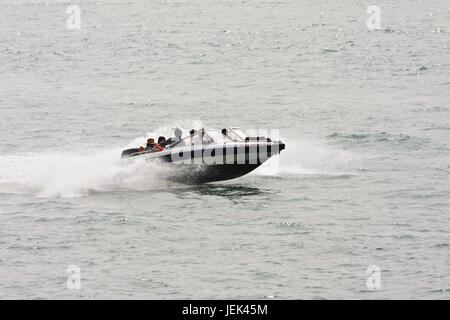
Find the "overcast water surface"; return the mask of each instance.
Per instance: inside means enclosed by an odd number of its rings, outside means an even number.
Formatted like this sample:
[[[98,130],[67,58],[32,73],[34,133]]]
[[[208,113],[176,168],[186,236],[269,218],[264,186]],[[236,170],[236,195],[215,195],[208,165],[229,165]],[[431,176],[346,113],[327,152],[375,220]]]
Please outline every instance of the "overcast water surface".
[[[270,1],[72,1],[3,1],[0,6],[0,298],[61,298],[178,299],[182,298],[309,299],[450,299],[449,209],[450,201],[450,3],[446,1]],[[240,126],[244,128],[277,130],[287,149],[254,173],[232,181],[198,185],[173,184],[163,178],[164,167],[139,161],[125,164],[119,160],[122,149],[142,145],[147,137],[165,135],[178,124],[190,129],[201,122],[206,127]],[[381,27],[374,33],[367,28],[368,6],[373,4],[380,6]],[[66,8],[72,3],[80,7],[81,29],[68,29]],[[75,265],[81,269],[81,290],[67,289],[67,267]],[[372,267],[379,266],[380,287],[366,286]]]

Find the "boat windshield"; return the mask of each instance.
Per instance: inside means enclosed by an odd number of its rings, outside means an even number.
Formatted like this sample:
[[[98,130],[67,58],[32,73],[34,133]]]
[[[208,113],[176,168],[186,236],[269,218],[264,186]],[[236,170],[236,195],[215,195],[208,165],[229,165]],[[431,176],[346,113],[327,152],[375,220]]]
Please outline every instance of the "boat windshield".
[[[215,129],[210,129],[203,131],[196,132],[193,136],[189,136],[174,144],[170,146],[170,148],[177,147],[189,146],[198,145],[205,145],[213,143],[219,144],[223,144],[227,142],[232,142],[233,140],[228,137],[223,135],[219,130]]]
[[[207,129],[207,134],[212,138],[213,142],[217,143],[218,144],[222,144],[233,141],[230,137],[223,135],[219,130],[215,129],[209,129],[208,131]]]
[[[239,128],[230,128],[228,135],[233,141],[244,141],[247,136],[248,136],[246,132],[243,129]]]

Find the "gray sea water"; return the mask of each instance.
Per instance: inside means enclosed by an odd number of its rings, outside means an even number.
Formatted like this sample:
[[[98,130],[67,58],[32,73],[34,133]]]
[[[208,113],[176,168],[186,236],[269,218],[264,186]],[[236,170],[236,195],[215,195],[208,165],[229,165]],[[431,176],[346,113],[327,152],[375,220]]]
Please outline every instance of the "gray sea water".
[[[317,0],[253,1],[209,0],[175,1],[23,1],[1,0],[0,13],[0,298],[90,299],[97,298],[166,299],[193,298],[304,299],[450,299],[449,211],[450,197],[450,1],[331,1]],[[162,168],[141,162],[125,165],[119,160],[122,148],[139,145],[179,124],[193,126],[200,121],[207,127],[238,126],[257,129],[278,129],[287,150],[251,175],[227,182],[191,186],[167,182],[158,175]],[[380,6],[380,29],[372,32],[367,26],[369,4]],[[68,29],[68,5],[80,7],[80,29]],[[69,266],[79,266],[81,290],[67,284]],[[366,286],[374,265],[379,286]]]

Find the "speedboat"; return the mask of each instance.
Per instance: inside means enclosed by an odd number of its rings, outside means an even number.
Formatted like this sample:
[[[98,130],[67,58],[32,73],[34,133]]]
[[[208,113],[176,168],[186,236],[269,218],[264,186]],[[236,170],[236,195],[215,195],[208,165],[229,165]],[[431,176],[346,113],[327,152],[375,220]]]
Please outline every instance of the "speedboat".
[[[177,182],[190,183],[202,183],[234,179],[245,175],[254,170],[273,156],[278,154],[285,149],[285,144],[280,141],[274,141],[270,138],[262,136],[249,136],[245,130],[236,127],[221,129],[207,129],[193,130],[186,136],[182,138],[182,130],[176,127],[174,131],[174,137],[170,138],[164,148],[147,150],[142,147],[124,150],[120,158],[128,161],[139,158],[149,161],[158,161],[168,165],[168,178]]]

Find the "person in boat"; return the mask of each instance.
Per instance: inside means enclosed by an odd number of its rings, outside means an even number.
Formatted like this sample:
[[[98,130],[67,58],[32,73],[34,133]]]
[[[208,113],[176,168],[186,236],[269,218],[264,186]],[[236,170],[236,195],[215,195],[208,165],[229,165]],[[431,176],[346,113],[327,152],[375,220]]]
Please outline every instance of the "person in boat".
[[[153,138],[149,138],[148,140],[147,138],[147,144],[145,150],[145,151],[149,151],[154,149],[153,148],[155,147],[155,142]]]
[[[197,130],[193,129],[189,132],[190,134],[190,145],[194,145],[194,136],[197,132]]]
[[[223,131],[221,131],[224,136],[228,137],[228,131],[225,127],[224,129],[221,130]]]
[[[202,143],[204,144],[208,144],[212,143],[212,141],[208,136],[206,133],[204,128],[201,129],[201,133]]]
[[[162,148],[163,146],[162,145],[166,140],[164,136],[160,136],[158,139],[158,143]]]
[[[153,138],[149,138],[148,140],[147,138],[147,147],[146,145],[145,151],[151,151],[155,152],[162,151],[163,149],[157,142],[156,144]]]
[[[165,138],[164,141],[160,142],[158,142],[160,146],[164,148],[169,145],[180,140],[182,135],[182,133],[181,129],[177,128],[176,128],[174,133],[175,137],[172,137],[166,140]],[[163,136],[162,138],[164,138]]]

